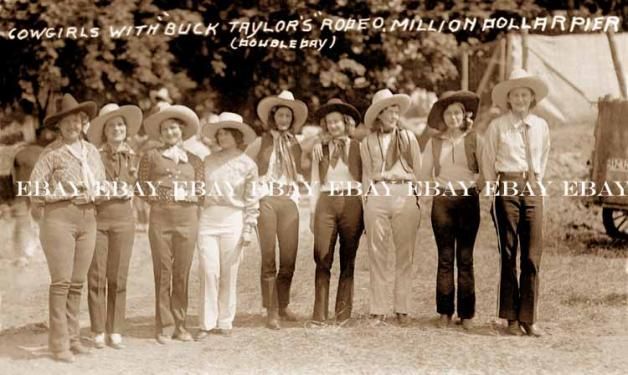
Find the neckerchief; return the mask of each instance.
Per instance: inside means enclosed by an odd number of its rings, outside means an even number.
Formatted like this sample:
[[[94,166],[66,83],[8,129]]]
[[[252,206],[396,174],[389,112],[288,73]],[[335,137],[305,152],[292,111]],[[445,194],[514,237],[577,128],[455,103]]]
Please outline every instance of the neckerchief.
[[[167,148],[161,152],[162,156],[163,156],[175,162],[175,164],[178,164],[179,162],[183,163],[187,163],[188,162],[188,158],[187,153],[183,150],[181,146],[177,145],[175,145],[168,148]]]

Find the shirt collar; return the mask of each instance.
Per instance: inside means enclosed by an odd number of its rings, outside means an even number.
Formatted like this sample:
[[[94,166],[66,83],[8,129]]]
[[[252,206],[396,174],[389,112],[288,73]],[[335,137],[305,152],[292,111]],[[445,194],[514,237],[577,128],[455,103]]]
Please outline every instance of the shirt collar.
[[[284,132],[281,132],[274,129],[271,129],[270,132],[273,138],[275,139],[281,137]],[[289,130],[284,133],[286,133],[290,135],[292,134]]]
[[[435,137],[440,139],[443,140],[452,140],[452,138],[446,136],[445,132],[440,132],[440,133],[435,135]],[[453,138],[454,140],[463,138],[471,131],[467,130],[466,130],[458,137]]]
[[[108,143],[104,143],[99,150],[100,151],[109,152],[107,153],[113,154],[119,152],[127,153],[131,155],[135,154],[134,150],[125,142],[123,142],[115,149],[109,144]]]
[[[528,113],[522,120],[511,111],[509,113],[509,120],[511,125],[514,129],[519,130],[522,125],[525,124],[529,126],[527,127],[532,127],[537,122],[537,118],[532,113]]]

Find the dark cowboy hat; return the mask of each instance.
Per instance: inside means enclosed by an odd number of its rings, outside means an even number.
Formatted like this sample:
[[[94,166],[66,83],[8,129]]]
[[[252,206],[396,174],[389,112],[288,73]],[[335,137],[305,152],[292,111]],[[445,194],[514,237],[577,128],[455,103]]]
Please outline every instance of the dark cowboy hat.
[[[465,112],[470,113],[472,119],[475,119],[478,109],[480,100],[479,96],[472,92],[464,90],[458,91],[448,91],[442,94],[440,99],[433,105],[428,115],[427,123],[429,127],[439,130],[443,130],[445,126],[443,119],[443,113],[449,105],[456,102],[461,103],[464,107]]]
[[[88,101],[80,103],[70,94],[64,94],[63,99],[56,101],[56,111],[54,114],[50,115],[44,119],[44,126],[49,127],[55,127],[58,122],[64,117],[70,114],[76,113],[81,111],[87,114],[90,119],[92,119],[96,115],[97,109],[96,103],[92,101]]]
[[[360,122],[361,118],[359,111],[353,106],[349,104],[344,102],[340,99],[336,98],[332,98],[325,104],[318,108],[318,109],[315,113],[316,120],[318,122],[328,114],[332,112],[338,112],[349,116],[353,118],[356,123],[356,125]]]

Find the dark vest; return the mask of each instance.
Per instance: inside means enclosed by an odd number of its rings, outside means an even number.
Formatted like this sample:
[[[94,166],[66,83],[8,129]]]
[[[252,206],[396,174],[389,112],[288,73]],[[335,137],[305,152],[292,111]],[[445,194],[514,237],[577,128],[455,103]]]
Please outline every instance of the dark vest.
[[[261,137],[261,143],[260,150],[255,160],[258,167],[259,176],[263,176],[267,173],[272,152],[274,148],[274,140],[272,134],[266,131]],[[303,174],[303,171],[301,161],[302,150],[297,141],[295,144],[291,146],[290,150],[296,165],[295,165],[297,173]]]
[[[359,146],[359,142],[349,139],[349,152],[347,162],[350,173],[356,181],[361,182],[362,180],[362,165]],[[325,144],[322,146],[323,154],[323,158],[319,162],[319,176],[321,184],[325,183],[330,164],[330,153],[329,144]]]
[[[411,149],[411,138],[416,136],[408,130],[402,129],[398,129],[402,143],[399,145],[400,153],[398,157],[402,167],[407,173],[413,173],[413,161]],[[387,150],[386,157],[382,158],[381,151],[378,139],[379,135],[375,133],[372,133],[365,138],[367,148],[371,158],[371,167],[373,171],[379,171],[383,163],[386,163],[386,158],[394,152],[392,147],[389,146]]]
[[[464,136],[464,143],[465,153],[469,170],[475,173],[479,173],[479,168],[477,150],[477,132],[471,131]],[[443,140],[437,136],[433,136],[432,139],[432,150],[434,169],[434,175],[437,177],[440,173],[440,158]]]

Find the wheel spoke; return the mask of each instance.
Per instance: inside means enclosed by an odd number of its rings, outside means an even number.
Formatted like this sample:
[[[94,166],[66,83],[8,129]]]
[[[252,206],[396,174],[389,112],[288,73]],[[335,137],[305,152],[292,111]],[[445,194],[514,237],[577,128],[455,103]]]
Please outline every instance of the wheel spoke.
[[[628,220],[628,215],[624,214],[623,216],[616,218],[619,219],[615,221],[617,229],[621,231],[624,225]]]

